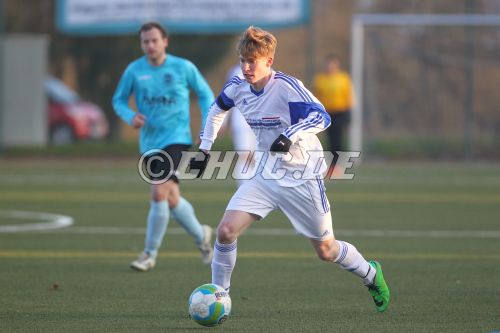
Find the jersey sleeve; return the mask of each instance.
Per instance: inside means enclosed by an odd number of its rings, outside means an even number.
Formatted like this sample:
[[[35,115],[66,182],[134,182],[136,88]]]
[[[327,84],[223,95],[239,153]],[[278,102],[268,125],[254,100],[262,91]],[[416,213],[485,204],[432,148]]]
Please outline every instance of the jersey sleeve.
[[[187,63],[188,71],[188,82],[189,86],[196,94],[198,98],[198,104],[200,108],[201,116],[201,128],[204,128],[209,111],[211,105],[214,99],[213,93],[209,85],[196,66],[193,63],[189,62]]]
[[[200,134],[201,143],[199,148],[205,150],[210,150],[213,143],[228,111],[234,107],[234,93],[235,83],[231,79],[226,84],[219,95],[212,104],[210,108],[204,130]]]
[[[292,77],[286,77],[285,81],[288,83],[288,103],[291,121],[291,125],[283,131],[283,134],[293,142],[295,142],[301,133],[305,133],[316,134],[324,130],[330,126],[331,118],[319,100],[306,88],[304,86],[302,82]]]
[[[130,66],[124,71],[118,84],[112,99],[112,104],[116,114],[124,121],[130,125],[132,125],[132,120],[135,116],[136,112],[129,107],[128,101],[133,92],[133,79],[132,70]]]

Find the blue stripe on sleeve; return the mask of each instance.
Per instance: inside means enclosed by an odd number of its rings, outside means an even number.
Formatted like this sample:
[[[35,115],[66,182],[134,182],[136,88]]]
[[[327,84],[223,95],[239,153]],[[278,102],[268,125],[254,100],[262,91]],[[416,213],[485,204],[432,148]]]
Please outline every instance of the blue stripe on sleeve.
[[[275,78],[281,79],[285,81],[298,93],[302,97],[304,101],[309,102],[313,102],[313,100],[309,94],[309,93],[305,88],[301,86],[296,78],[289,76],[281,72],[277,72],[275,75]]]
[[[299,102],[288,102],[289,108],[291,122],[291,125],[294,125],[307,118],[311,112],[318,112],[323,109],[322,105],[317,103]]]
[[[299,121],[304,119],[308,117],[309,112],[309,108],[308,108],[306,103],[300,102],[288,102],[289,108],[291,124],[291,125],[295,125],[295,124],[299,123]]]
[[[321,109],[317,111],[321,114],[321,115],[323,119],[324,123],[325,129],[329,127],[331,124],[331,119],[330,115],[326,112],[324,108]]]
[[[326,129],[331,123],[331,119],[329,115],[321,104],[312,102],[311,103],[305,102],[289,102],[289,109],[291,122],[291,126],[284,133],[285,136],[290,137],[298,131],[303,130],[317,126],[323,122]],[[307,119],[311,112],[317,112],[317,115],[311,119]],[[305,119],[308,120],[301,121]]]
[[[235,84],[238,85],[242,83],[242,79],[237,76],[235,76],[230,79],[230,80],[226,82],[225,87],[224,85],[223,90],[230,86],[231,84]]]
[[[230,98],[222,91],[220,95],[217,98],[215,102],[222,110],[226,111],[230,109],[235,105],[233,100]]]
[[[305,101],[309,101],[307,97],[302,90],[297,88],[297,86],[289,79],[285,77],[278,74],[276,74],[275,77],[277,79],[283,80],[283,81],[287,82],[290,87],[297,92],[304,102]]]
[[[321,123],[323,119],[320,115],[316,115],[314,118],[300,123],[287,129],[284,134],[286,135],[284,136],[290,137],[300,130],[304,130],[315,127]]]

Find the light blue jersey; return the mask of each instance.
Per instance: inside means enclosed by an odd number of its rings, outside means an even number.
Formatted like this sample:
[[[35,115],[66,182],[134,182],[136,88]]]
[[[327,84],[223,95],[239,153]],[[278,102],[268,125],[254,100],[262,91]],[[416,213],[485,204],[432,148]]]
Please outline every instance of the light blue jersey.
[[[190,89],[197,93],[202,120],[201,128],[204,128],[205,123],[209,108],[214,100],[213,94],[208,84],[194,64],[185,59],[168,54],[163,64],[159,66],[153,66],[148,63],[146,55],[129,64],[122,76],[113,97],[113,106],[117,115],[130,125],[136,113],[128,105],[129,97],[133,94],[139,112],[146,117],[145,125],[140,129],[140,150],[141,154],[151,149],[160,149],[173,144],[183,144],[192,145],[192,137],[190,127],[189,96]]]

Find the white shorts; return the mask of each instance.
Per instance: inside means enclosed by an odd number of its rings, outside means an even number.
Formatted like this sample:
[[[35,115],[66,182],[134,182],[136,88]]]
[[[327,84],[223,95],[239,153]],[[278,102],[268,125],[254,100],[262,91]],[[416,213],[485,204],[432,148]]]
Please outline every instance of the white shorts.
[[[275,180],[264,180],[259,174],[257,176],[241,185],[235,193],[228,204],[226,210],[235,210],[247,212],[258,216],[264,218],[273,210],[281,210],[289,219],[297,233],[311,239],[322,240],[333,236],[332,221],[329,202],[326,196],[323,180],[319,178],[313,180],[309,180],[295,187],[287,187],[279,186]]]

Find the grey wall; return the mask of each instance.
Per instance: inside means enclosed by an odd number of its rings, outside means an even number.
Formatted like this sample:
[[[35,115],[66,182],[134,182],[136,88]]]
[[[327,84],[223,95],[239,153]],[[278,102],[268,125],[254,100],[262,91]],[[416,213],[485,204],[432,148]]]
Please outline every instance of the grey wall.
[[[47,62],[48,38],[43,35],[7,35],[0,47],[0,53],[3,49],[3,55],[0,59],[4,61],[0,69],[1,88],[0,99],[0,132],[1,144],[6,147],[29,145],[46,145],[48,136],[47,113],[47,102],[44,87],[44,81],[47,71]]]

